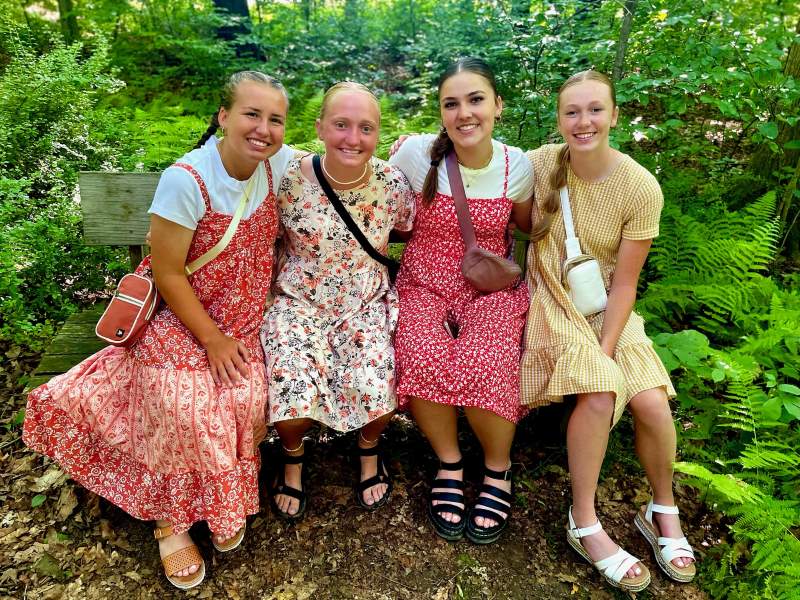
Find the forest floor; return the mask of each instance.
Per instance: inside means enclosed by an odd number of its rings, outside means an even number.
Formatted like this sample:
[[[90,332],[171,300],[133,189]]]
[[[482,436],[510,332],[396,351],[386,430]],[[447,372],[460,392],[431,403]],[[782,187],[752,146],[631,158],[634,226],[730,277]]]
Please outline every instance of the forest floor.
[[[310,447],[310,501],[305,519],[291,526],[271,514],[267,494],[279,445],[273,440],[262,445],[262,511],[249,519],[244,545],[226,556],[214,551],[204,523],[191,529],[207,564],[206,582],[188,593],[175,590],[164,578],[150,524],[137,520],[69,480],[55,465],[27,449],[20,440],[21,428],[13,419],[25,400],[18,383],[20,376],[34,368],[38,358],[0,347],[0,408],[0,598],[59,599],[215,598],[280,600],[335,599],[393,600],[398,599],[611,599],[628,597],[604,584],[598,574],[566,545],[565,523],[569,500],[569,483],[558,409],[538,412],[521,422],[513,454],[516,503],[509,528],[499,542],[482,548],[467,541],[448,543],[435,536],[425,517],[426,494],[436,465],[425,440],[407,417],[397,417],[388,430],[385,442],[395,486],[389,505],[371,514],[357,507],[352,491],[357,469],[352,457],[353,437],[317,432]],[[708,598],[696,584],[676,585],[658,571],[648,545],[633,527],[634,510],[648,500],[648,487],[633,455],[630,424],[624,420],[615,432],[598,494],[599,515],[605,526],[623,547],[646,562],[654,577],[649,589],[633,597],[693,600]],[[703,554],[727,534],[717,515],[707,511],[692,490],[677,484],[677,495],[688,537],[702,561]],[[468,497],[475,497],[480,467],[479,448],[470,433],[462,438],[467,462]]]

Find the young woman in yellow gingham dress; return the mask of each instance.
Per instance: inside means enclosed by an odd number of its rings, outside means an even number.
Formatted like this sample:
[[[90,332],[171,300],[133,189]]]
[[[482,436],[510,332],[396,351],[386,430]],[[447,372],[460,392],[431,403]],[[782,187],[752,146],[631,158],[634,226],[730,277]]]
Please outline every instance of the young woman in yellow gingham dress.
[[[681,530],[672,493],[672,465],[676,450],[676,436],[667,398],[676,395],[667,373],[645,333],[642,318],[633,311],[639,275],[653,239],[657,234],[663,198],[656,178],[632,159],[609,146],[607,135],[618,119],[613,84],[602,74],[587,70],[568,79],[558,93],[558,126],[566,145],[547,145],[528,153],[535,172],[534,238],[539,240],[528,254],[528,282],[532,293],[521,366],[522,402],[532,408],[562,401],[565,395],[576,395],[576,405],[568,424],[567,443],[574,505],[570,508],[568,538],[570,545],[597,568],[608,582],[631,592],[647,587],[651,578],[646,566],[614,544],[601,527],[594,509],[595,491],[611,428],[628,405],[634,417],[637,451],[653,490],[653,500],[636,515],[635,523],[652,545],[659,565],[673,580],[690,581],[695,571],[692,551]],[[557,190],[566,184],[576,231],[584,253],[594,256],[599,261],[608,296],[607,310],[586,318],[574,307],[561,281],[566,238]]]

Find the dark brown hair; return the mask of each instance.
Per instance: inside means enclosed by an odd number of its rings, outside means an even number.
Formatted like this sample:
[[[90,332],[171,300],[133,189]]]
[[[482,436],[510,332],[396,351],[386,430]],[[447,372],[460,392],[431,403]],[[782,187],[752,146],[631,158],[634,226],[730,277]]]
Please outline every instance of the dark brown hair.
[[[453,144],[448,135],[446,130],[443,126],[440,132],[431,145],[430,154],[431,165],[427,174],[422,190],[422,200],[426,206],[431,204],[437,192],[438,185],[438,168],[439,164],[452,148]],[[496,99],[498,95],[494,73],[486,62],[478,58],[472,57],[463,57],[452,64],[440,75],[437,86],[439,93],[446,81],[453,76],[462,72],[474,73],[484,78],[489,84]]]

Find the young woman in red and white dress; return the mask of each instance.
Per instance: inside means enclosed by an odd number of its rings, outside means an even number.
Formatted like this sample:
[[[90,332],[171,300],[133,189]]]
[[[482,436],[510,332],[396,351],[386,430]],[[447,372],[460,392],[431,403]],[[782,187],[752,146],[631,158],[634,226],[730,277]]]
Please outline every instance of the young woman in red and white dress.
[[[196,587],[204,578],[206,564],[187,532],[193,523],[206,520],[218,551],[229,551],[241,544],[247,516],[259,511],[257,445],[266,433],[265,416],[266,385],[263,354],[258,335],[272,272],[274,242],[278,225],[275,197],[276,187],[294,151],[283,144],[288,101],[285,90],[275,79],[254,70],[235,73],[224,88],[220,109],[197,146],[163,173],[151,207],[151,257],[139,268],[150,268],[165,302],[135,344],[128,348],[107,347],[29,395],[23,437],[25,444],[55,460],[71,478],[139,519],[156,521],[155,533],[167,577],[178,589]],[[218,257],[187,278],[183,265],[206,253],[224,234],[250,179],[254,178],[246,211],[231,241]],[[219,126],[225,134],[220,141],[213,134]]]
[[[399,406],[409,408],[440,461],[427,512],[436,534],[451,541],[464,536],[477,543],[493,543],[506,527],[512,508],[510,450],[518,420],[525,414],[519,395],[520,342],[529,302],[528,290],[524,284],[485,294],[474,289],[459,270],[465,249],[443,158],[453,149],[457,157],[479,246],[503,256],[507,250],[507,227],[511,218],[520,229],[528,231],[531,225],[532,168],[522,151],[492,140],[493,127],[503,108],[490,67],[477,58],[463,58],[444,71],[439,82],[439,104],[443,126],[439,135],[410,136],[389,161],[404,172],[419,200],[411,239],[404,253],[397,284],[400,301],[399,321],[395,337]],[[479,497],[469,515],[465,514],[462,455],[457,440],[457,409],[461,406],[484,451],[484,478]]]

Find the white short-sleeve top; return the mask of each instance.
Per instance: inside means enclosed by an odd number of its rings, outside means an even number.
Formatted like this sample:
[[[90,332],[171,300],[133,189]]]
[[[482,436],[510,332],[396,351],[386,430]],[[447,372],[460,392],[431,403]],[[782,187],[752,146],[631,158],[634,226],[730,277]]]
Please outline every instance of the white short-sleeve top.
[[[149,212],[190,229],[195,230],[206,209],[198,184],[190,172],[174,165],[164,171],[159,181]],[[201,148],[193,150],[181,157],[177,162],[190,165],[199,173],[208,190],[212,209],[223,214],[234,215],[248,182],[235,179],[227,173],[218,150],[219,139],[213,136]],[[243,216],[244,220],[254,213],[267,196],[269,183],[265,169],[259,168],[255,174],[254,190],[251,194],[252,201],[247,204]],[[294,150],[284,144],[281,149],[268,160],[272,170],[273,192],[277,194],[279,184],[289,162],[294,156]]]
[[[464,183],[466,197],[471,198],[495,198],[503,188],[503,180],[506,172],[505,155],[502,143],[492,139],[493,155],[488,165],[479,169],[472,169],[459,165]],[[422,134],[408,137],[399,149],[389,160],[390,164],[398,166],[406,176],[415,192],[421,192],[430,167],[430,148],[436,136],[432,134]],[[533,171],[531,163],[521,149],[507,145],[509,162],[509,180],[507,196],[514,204],[531,199],[533,191]],[[443,159],[438,172],[438,192],[451,196],[449,181]]]

